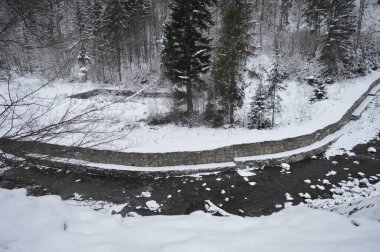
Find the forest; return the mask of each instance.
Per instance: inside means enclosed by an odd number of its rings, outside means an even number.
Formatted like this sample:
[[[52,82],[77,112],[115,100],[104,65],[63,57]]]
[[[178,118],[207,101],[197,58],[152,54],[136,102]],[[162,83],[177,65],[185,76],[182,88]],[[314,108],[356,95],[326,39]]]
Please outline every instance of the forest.
[[[281,108],[278,92],[284,88],[283,80],[291,79],[314,86],[314,95],[309,102],[325,99],[325,86],[342,79],[363,76],[379,67],[380,29],[376,23],[378,18],[370,11],[379,6],[380,1],[371,0],[165,0],[4,0],[0,4],[0,69],[3,80],[15,75],[22,76],[30,75],[50,79],[64,79],[68,81],[84,83],[90,81],[125,88],[155,84],[169,88],[173,98],[170,112],[166,117],[153,120],[157,123],[168,121],[192,126],[199,123],[218,127],[227,123],[234,125],[236,110],[242,106],[249,80],[255,79],[255,90],[248,115],[247,127],[258,129],[274,127],[275,115]]]

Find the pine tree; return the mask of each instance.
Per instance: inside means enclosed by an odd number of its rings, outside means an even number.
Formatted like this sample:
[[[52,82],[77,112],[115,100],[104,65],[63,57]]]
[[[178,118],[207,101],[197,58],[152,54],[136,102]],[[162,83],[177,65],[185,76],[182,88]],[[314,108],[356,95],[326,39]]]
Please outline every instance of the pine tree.
[[[280,26],[285,26],[289,25],[289,13],[291,8],[293,4],[293,0],[282,0],[281,3],[281,11],[280,9],[281,17]]]
[[[92,42],[91,48],[91,52],[94,64],[96,71],[98,81],[104,81],[105,77],[105,69],[104,71],[105,63],[105,37],[104,37],[101,29],[102,27],[102,20],[103,6],[100,0],[94,0],[91,6],[90,15],[90,22]]]
[[[282,85],[283,81],[287,78],[288,74],[280,67],[278,58],[277,57],[271,68],[268,74],[267,79],[268,85],[269,83],[268,90],[268,98],[267,100],[270,105],[272,112],[271,128],[272,127],[274,127],[275,123],[275,115],[280,109],[280,103],[281,99],[278,94],[278,91],[284,89]]]
[[[249,21],[251,10],[251,5],[243,0],[235,0],[233,1],[229,1],[225,4],[223,6],[222,22],[220,30],[220,35],[216,52],[216,57],[213,66],[212,75],[216,93],[220,104],[229,118],[229,123],[234,123],[234,110],[242,105],[242,102],[244,94],[241,85],[241,72],[244,61],[247,55],[247,51],[249,46],[250,38],[248,31],[250,26]]]
[[[250,110],[248,116],[248,128],[251,129],[262,129],[266,128],[270,126],[270,122],[267,117],[268,117],[268,111],[269,109],[267,99],[268,95],[265,89],[264,88],[263,84],[260,80],[260,82],[250,105]]]
[[[162,70],[164,75],[178,87],[186,86],[186,93],[187,111],[190,115],[193,111],[193,95],[192,93],[193,87],[200,79],[200,75],[208,72],[210,64],[210,53],[211,49],[210,45],[211,39],[207,38],[204,33],[208,31],[211,25],[213,25],[211,14],[208,9],[214,2],[214,0],[174,0],[170,5],[170,16],[169,21],[165,24],[164,29],[163,48],[161,53],[162,57]]]
[[[353,48],[352,35],[357,31],[356,18],[353,13],[355,9],[355,0],[329,0],[327,8],[327,31],[323,38],[323,47],[321,53],[321,60],[326,66],[329,74],[336,74],[339,72],[346,72],[351,67]]]
[[[77,3],[76,18],[76,24],[78,32],[79,48],[79,52],[77,57],[79,65],[79,74],[82,81],[86,81],[88,77],[88,70],[90,61],[90,57],[88,56],[88,52],[91,35],[90,21],[89,20],[90,17],[86,10],[88,8],[82,7],[83,1],[82,3],[78,1]],[[83,3],[89,4],[87,1]]]
[[[304,15],[306,19],[306,22],[310,28],[312,51],[311,53],[314,58],[315,54],[318,48],[318,47],[320,40],[320,34],[321,28],[324,22],[327,15],[327,5],[328,1],[324,0],[307,0],[307,7],[305,11]]]
[[[129,15],[126,8],[126,1],[122,0],[108,0],[105,7],[102,18],[102,30],[108,42],[108,46],[110,51],[110,60],[113,60],[116,65],[119,80],[121,83],[122,79],[121,67],[122,63],[122,50],[123,32],[128,23],[128,19]]]

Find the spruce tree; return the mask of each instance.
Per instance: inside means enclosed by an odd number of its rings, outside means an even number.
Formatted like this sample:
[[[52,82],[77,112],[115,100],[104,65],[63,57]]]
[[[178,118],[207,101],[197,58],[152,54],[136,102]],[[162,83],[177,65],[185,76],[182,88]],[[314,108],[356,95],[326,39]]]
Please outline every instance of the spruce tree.
[[[251,129],[262,129],[266,128],[270,126],[270,122],[267,117],[269,108],[267,100],[268,95],[267,92],[264,87],[262,82],[260,80],[260,82],[250,105],[250,110],[248,116],[248,128]]]
[[[101,3],[101,0],[94,0],[91,6],[90,15],[90,22],[91,30],[92,44],[91,49],[94,66],[96,71],[97,79],[100,81],[104,81],[105,75],[104,66],[105,68],[105,37],[101,29],[103,24],[102,20],[103,6]]]
[[[282,0],[281,3],[281,7],[280,14],[281,12],[280,18],[281,18],[280,22],[280,26],[285,26],[289,25],[289,13],[291,9],[293,4],[293,0]]]
[[[357,31],[356,18],[353,14],[355,10],[355,0],[329,0],[327,3],[327,31],[323,38],[323,47],[321,53],[321,59],[327,68],[328,74],[336,74],[340,72],[346,73],[353,61],[352,58],[353,48],[352,35]]]
[[[210,53],[211,49],[210,45],[211,39],[207,38],[205,34],[213,24],[211,14],[208,8],[212,6],[215,0],[173,0],[170,5],[170,16],[169,20],[164,27],[163,48],[161,53],[162,59],[162,70],[164,75],[178,87],[185,86],[186,90],[187,113],[190,114],[193,112],[193,87],[200,79],[200,75],[208,72],[210,64]]]
[[[88,54],[89,52],[91,33],[90,16],[87,11],[87,9],[81,4],[89,4],[88,1],[82,3],[78,1],[77,3],[76,18],[76,24],[78,32],[79,48],[79,52],[77,57],[79,65],[79,74],[82,81],[86,81],[88,76],[88,70],[90,62],[90,58]]]
[[[241,83],[242,69],[249,45],[250,39],[248,31],[250,26],[249,21],[251,10],[251,5],[243,0],[226,1],[228,3],[223,4],[222,17],[222,21],[216,54],[212,72],[213,83],[219,103],[223,108],[229,119],[229,123],[234,123],[234,110],[242,105],[242,101],[244,95]]]
[[[315,54],[318,48],[320,40],[320,34],[321,28],[325,20],[327,13],[327,7],[328,1],[324,0],[307,0],[307,7],[304,14],[307,23],[310,29],[311,41],[310,41],[312,45],[312,51],[311,53],[314,58]]]
[[[283,81],[287,78],[288,74],[281,68],[279,62],[279,60],[276,56],[276,59],[271,68],[269,72],[267,77],[268,87],[268,96],[267,101],[272,111],[271,127],[273,128],[275,124],[275,115],[280,109],[280,103],[281,99],[279,95],[278,96],[278,91],[284,89],[282,85]]]
[[[128,18],[130,14],[126,6],[128,1],[124,0],[108,0],[105,5],[105,8],[102,17],[102,28],[103,35],[108,43],[107,45],[110,52],[110,58],[111,62],[113,61],[117,68],[118,78],[121,83],[122,79],[121,67],[122,61],[122,43],[123,39],[124,31],[128,23]]]

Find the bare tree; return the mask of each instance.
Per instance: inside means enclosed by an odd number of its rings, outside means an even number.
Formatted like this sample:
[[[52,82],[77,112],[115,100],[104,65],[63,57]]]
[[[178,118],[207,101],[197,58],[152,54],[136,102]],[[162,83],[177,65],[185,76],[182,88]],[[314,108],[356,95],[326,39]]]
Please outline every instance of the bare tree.
[[[125,139],[134,127],[120,127],[107,129],[104,124],[113,124],[113,119],[106,113],[109,108],[116,103],[123,102],[125,98],[120,99],[106,104],[91,104],[83,107],[83,103],[78,103],[73,99],[65,97],[53,97],[49,99],[40,95],[41,91],[52,83],[53,79],[49,80],[35,88],[28,89],[22,83],[21,85],[12,80],[12,76],[9,73],[0,84],[4,85],[0,92],[0,151],[0,159],[9,161],[9,156],[5,152],[18,154],[21,150],[25,149],[23,145],[27,142],[46,143],[60,143],[67,144],[68,148],[75,147],[95,147],[109,143],[121,139]],[[33,153],[33,149],[31,149],[29,153]]]

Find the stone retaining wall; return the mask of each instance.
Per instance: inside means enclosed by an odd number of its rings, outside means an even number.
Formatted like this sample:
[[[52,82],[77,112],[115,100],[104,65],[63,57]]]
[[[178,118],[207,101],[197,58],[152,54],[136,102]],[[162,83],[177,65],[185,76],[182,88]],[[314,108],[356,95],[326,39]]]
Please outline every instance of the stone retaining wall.
[[[260,142],[256,143],[233,145],[206,151],[193,151],[181,152],[159,153],[130,153],[75,147],[70,147],[52,144],[42,143],[29,141],[21,142],[5,139],[0,139],[0,148],[4,151],[12,153],[21,154],[29,152],[67,158],[73,158],[91,162],[143,167],[152,167],[201,164],[213,163],[230,162],[234,161],[234,157],[241,157],[270,154],[288,151],[304,147],[312,144],[323,139],[330,134],[334,133],[349,121],[352,113],[363,101],[371,90],[373,88],[380,83],[380,78],[370,85],[369,89],[357,100],[338,122],[325,127],[310,134],[281,140]]]

